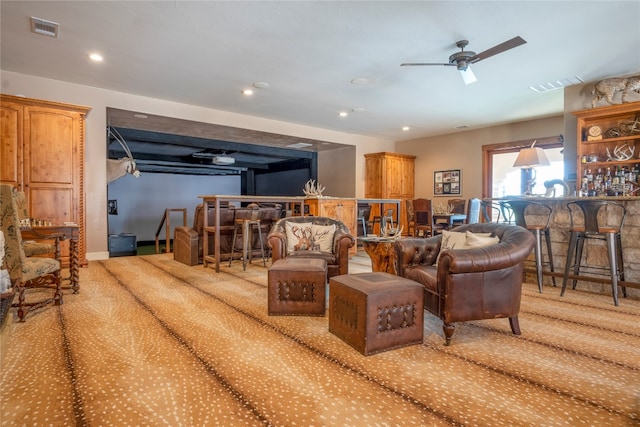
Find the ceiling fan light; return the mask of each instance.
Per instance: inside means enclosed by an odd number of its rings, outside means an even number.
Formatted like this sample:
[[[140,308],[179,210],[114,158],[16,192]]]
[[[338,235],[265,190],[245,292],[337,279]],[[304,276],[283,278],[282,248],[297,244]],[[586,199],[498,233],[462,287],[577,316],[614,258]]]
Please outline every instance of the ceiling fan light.
[[[478,80],[471,69],[470,65],[467,65],[466,69],[459,69],[460,74],[466,86],[467,85],[471,84],[477,81]]]

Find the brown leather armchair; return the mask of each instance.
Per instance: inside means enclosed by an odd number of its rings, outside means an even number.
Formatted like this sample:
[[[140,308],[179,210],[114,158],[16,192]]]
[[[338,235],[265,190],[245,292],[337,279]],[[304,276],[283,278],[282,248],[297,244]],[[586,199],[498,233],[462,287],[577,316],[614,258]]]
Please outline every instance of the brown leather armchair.
[[[424,308],[442,320],[446,346],[450,344],[455,329],[454,322],[498,318],[509,318],[512,331],[516,336],[520,334],[518,319],[520,304],[524,260],[529,256],[534,244],[533,234],[519,226],[490,223],[478,223],[460,226],[454,229],[458,232],[491,233],[500,239],[498,244],[486,247],[466,249],[444,249],[438,260],[443,236],[441,235],[425,239],[412,238],[399,240],[395,245],[397,275],[416,281],[424,286]]]
[[[283,218],[277,221],[273,226],[267,238],[267,245],[272,249],[272,263],[284,257],[297,257],[325,259],[327,262],[327,277],[329,278],[337,275],[348,274],[349,250],[355,243],[355,240],[344,223],[336,219],[326,217],[310,216],[296,216]],[[287,254],[287,245],[286,222],[299,223],[311,223],[317,225],[323,226],[335,224],[336,228],[333,239],[332,252],[324,252],[316,250],[300,250]]]

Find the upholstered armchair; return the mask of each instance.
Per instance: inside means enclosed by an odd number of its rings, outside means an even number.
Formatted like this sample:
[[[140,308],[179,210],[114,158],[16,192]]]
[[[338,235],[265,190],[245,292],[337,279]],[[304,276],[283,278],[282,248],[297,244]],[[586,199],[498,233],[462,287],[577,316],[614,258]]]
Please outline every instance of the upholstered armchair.
[[[60,260],[60,253],[58,243],[57,241],[50,242],[40,241],[36,241],[30,240],[28,241],[22,240],[22,246],[26,256],[48,255],[57,257],[56,259]],[[28,211],[25,193],[14,188],[12,194],[13,196],[19,221],[28,220],[30,216]]]
[[[397,270],[399,276],[416,281],[424,287],[424,308],[442,320],[446,346],[450,344],[457,322],[508,317],[513,334],[520,335],[518,319],[520,304],[524,261],[530,254],[534,244],[533,234],[519,226],[490,223],[478,223],[459,226],[455,230],[458,234],[446,231],[442,234],[426,239],[412,238],[399,240],[395,243]],[[459,239],[457,245],[448,243],[454,238]]]
[[[327,278],[348,273],[349,250],[355,243],[355,239],[345,224],[338,220],[326,217],[308,216],[284,217],[277,221],[273,226],[267,238],[267,245],[272,249],[272,262],[287,257],[312,258],[319,258],[327,261]]]
[[[42,257],[27,257],[22,246],[22,242],[18,212],[12,193],[12,186],[5,184],[0,184],[0,212],[1,226],[5,239],[5,257],[3,261],[3,269],[7,269],[11,280],[17,289],[18,301],[12,305],[17,308],[18,318],[23,321],[28,312],[51,303],[58,305],[63,303],[61,290],[60,263],[57,259]],[[37,297],[27,300],[26,291],[33,288],[47,288],[52,290],[51,295],[42,297],[39,291]]]

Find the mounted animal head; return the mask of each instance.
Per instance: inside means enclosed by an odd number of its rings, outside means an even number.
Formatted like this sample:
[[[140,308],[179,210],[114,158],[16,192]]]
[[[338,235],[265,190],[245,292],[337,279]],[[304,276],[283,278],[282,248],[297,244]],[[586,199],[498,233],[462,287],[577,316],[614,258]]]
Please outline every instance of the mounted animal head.
[[[107,159],[107,181],[110,183],[128,174],[130,174],[137,178],[141,175],[140,171],[138,170],[132,154],[123,137],[114,128],[108,127],[108,134],[118,141],[128,156],[116,160],[112,159]]]

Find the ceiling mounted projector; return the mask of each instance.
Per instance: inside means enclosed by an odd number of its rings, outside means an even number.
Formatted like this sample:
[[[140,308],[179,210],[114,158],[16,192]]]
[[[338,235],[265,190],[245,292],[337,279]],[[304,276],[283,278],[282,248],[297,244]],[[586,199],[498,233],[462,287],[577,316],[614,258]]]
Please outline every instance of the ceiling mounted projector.
[[[230,165],[235,163],[235,158],[228,156],[215,156],[211,159],[213,164],[222,165]]]

